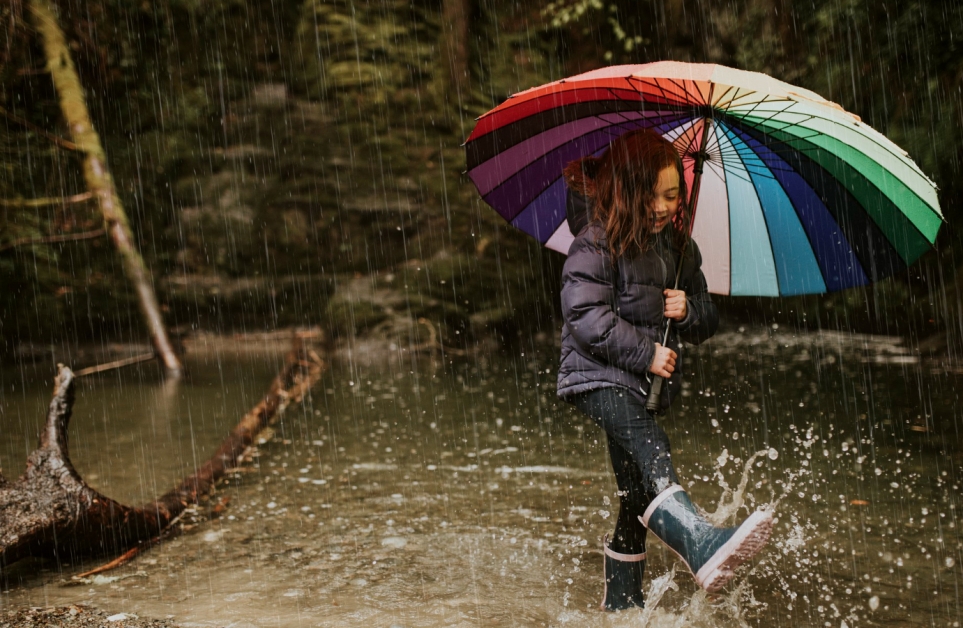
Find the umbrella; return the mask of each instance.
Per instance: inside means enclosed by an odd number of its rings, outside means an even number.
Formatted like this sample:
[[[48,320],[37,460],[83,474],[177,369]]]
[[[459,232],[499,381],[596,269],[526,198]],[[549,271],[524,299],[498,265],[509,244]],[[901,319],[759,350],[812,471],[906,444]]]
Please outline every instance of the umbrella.
[[[934,185],[904,151],[855,116],[814,93],[761,74],[708,64],[660,62],[604,68],[521,92],[481,117],[466,143],[468,174],[484,199],[506,220],[552,249],[566,253],[573,237],[566,219],[566,190],[561,171],[569,162],[591,154],[600,155],[617,136],[637,128],[652,128],[674,143],[683,158],[693,215],[691,236],[699,243],[709,290],[719,295],[780,296],[830,292],[867,284],[904,269],[932,246],[943,221]]]

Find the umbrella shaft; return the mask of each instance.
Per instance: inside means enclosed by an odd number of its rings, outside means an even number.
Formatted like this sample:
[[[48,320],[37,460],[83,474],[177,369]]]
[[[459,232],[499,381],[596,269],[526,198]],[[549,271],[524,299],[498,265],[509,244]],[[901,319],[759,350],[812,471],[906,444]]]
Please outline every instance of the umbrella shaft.
[[[695,161],[693,169],[693,181],[688,203],[691,217],[689,228],[689,234],[691,237],[691,229],[694,222],[698,201],[706,154],[706,147],[712,122],[711,118],[706,118],[702,131],[702,136],[699,148],[694,157]],[[688,245],[690,238],[686,238],[680,253],[678,266],[675,281],[674,289],[678,289],[682,266],[682,261]]]
[[[706,153],[706,145],[710,128],[712,125],[712,119],[706,119],[704,126],[699,150],[695,155],[694,172],[692,188],[690,195],[689,203],[692,219],[694,221]],[[680,253],[677,265],[677,270],[673,289],[677,290],[679,285],[684,257],[690,238],[686,238]],[[672,319],[668,319],[663,342],[663,347],[667,343],[669,335],[671,329]],[[691,222],[690,224],[690,237],[691,235]]]
[[[709,117],[705,122],[699,150],[695,153],[695,162],[693,170],[693,183],[689,203],[692,217],[694,221],[706,153],[706,146],[710,129],[713,121]],[[687,237],[680,252],[675,279],[674,289],[678,289],[684,257],[689,241]],[[672,319],[667,319],[662,346],[667,346],[672,326]],[[658,398],[661,392],[659,389],[648,401],[647,408],[651,405],[653,409],[658,408]]]

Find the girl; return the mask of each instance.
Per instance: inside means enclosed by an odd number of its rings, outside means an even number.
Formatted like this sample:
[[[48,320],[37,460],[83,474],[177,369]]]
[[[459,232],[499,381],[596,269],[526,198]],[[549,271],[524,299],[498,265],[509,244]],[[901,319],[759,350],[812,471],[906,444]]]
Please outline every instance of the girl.
[[[770,512],[757,511],[736,528],[716,528],[705,520],[682,489],[672,463],[668,437],[645,406],[652,375],[665,377],[660,414],[668,407],[682,383],[681,339],[697,345],[712,336],[718,327],[718,311],[709,297],[696,242],[687,240],[689,217],[683,202],[686,192],[681,160],[673,145],[655,132],[640,129],[617,138],[600,158],[588,157],[570,164],[564,172],[570,191],[569,216],[588,216],[590,221],[577,234],[563,268],[562,302],[564,321],[557,393],[590,417],[605,430],[620,497],[620,509],[613,538],[603,542],[605,589],[602,607],[610,611],[643,605],[642,583],[647,529],[664,542],[686,563],[700,586],[713,593],[724,586],[737,566],[758,552],[768,539],[772,523]],[[660,345],[666,319],[674,321],[667,347]],[[678,263],[683,264],[678,290],[672,288]]]

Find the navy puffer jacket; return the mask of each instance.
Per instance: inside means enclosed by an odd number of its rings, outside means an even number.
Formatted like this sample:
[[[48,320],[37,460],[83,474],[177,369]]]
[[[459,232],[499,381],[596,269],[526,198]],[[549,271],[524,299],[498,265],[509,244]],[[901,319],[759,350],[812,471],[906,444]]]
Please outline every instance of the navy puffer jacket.
[[[645,253],[634,258],[620,258],[614,266],[605,243],[604,229],[600,223],[592,222],[585,227],[574,240],[563,268],[561,297],[564,322],[561,341],[561,360],[558,378],[558,395],[563,398],[594,389],[616,386],[626,387],[643,401],[648,392],[652,376],[648,369],[654,357],[655,344],[663,341],[665,327],[663,290],[674,287],[677,253],[671,243],[671,230],[665,229],[654,238],[653,246]],[[680,388],[684,367],[680,340],[697,345],[712,336],[718,328],[718,310],[711,300],[701,268],[701,255],[695,241],[690,241],[686,251],[679,286],[687,295],[687,317],[681,321],[674,321],[668,344],[679,356],[673,375],[663,387],[662,408],[666,409]]]

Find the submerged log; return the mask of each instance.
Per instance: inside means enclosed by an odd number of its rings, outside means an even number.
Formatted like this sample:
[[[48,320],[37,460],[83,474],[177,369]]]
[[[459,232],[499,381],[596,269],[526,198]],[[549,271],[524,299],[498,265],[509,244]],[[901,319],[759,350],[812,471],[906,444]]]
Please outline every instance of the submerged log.
[[[298,402],[321,376],[325,365],[319,356],[299,343],[287,356],[285,365],[262,400],[244,416],[211,458],[169,492],[150,503],[137,507],[128,506],[108,498],[86,484],[71,463],[68,452],[67,431],[74,401],[74,375],[68,367],[60,365],[45,425],[38,447],[28,458],[24,475],[10,483],[0,475],[0,569],[20,559],[30,556],[116,555],[158,536],[188,507],[198,503],[231,468],[235,467],[260,432],[282,413],[288,404]]]

